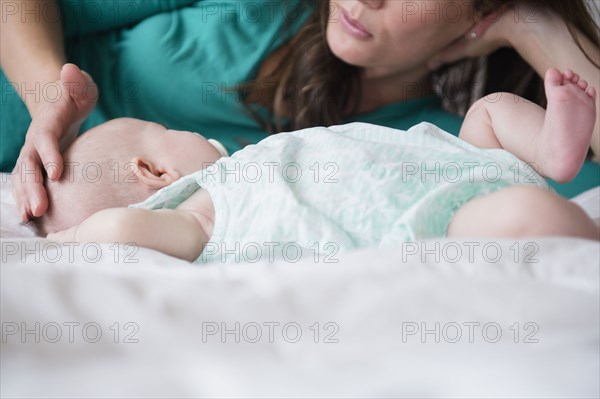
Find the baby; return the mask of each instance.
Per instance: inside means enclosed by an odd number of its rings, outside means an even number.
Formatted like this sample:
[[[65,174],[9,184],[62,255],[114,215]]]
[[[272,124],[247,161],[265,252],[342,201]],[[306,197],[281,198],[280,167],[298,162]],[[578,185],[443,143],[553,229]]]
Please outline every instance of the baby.
[[[588,149],[595,120],[595,90],[571,71],[549,70],[545,77],[548,111],[513,94],[491,95],[479,101],[469,110],[458,139],[424,122],[404,132],[363,124],[319,128],[273,136],[224,158],[217,147],[198,134],[172,131],[153,123],[129,119],[114,120],[85,133],[65,152],[64,161],[83,165],[72,169],[59,183],[47,183],[51,210],[38,223],[51,233],[47,238],[61,242],[131,242],[191,261],[254,261],[287,251],[329,254],[351,248],[376,246],[444,236],[507,237],[565,235],[599,240],[600,230],[578,206],[552,193],[538,173],[564,183],[578,174]],[[96,159],[98,172],[89,177],[90,161]],[[149,197],[146,201],[128,208],[117,208]]]
[[[50,207],[44,216],[33,221],[34,227],[43,235],[77,225],[94,213],[107,208],[120,207],[145,200],[158,190],[171,184],[183,176],[197,171],[227,154],[223,146],[213,140],[206,140],[201,136],[192,132],[172,131],[159,124],[128,118],[121,118],[107,122],[92,129],[75,140],[62,155],[64,160],[64,176],[58,181],[45,181],[49,197]]]

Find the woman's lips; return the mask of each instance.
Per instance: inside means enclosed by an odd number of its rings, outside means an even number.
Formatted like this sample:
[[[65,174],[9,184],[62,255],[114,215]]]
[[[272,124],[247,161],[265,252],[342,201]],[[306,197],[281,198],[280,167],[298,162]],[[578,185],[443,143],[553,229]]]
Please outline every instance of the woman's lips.
[[[351,18],[347,11],[340,7],[340,21],[345,30],[353,36],[358,39],[365,40],[374,36],[363,26],[357,21]]]

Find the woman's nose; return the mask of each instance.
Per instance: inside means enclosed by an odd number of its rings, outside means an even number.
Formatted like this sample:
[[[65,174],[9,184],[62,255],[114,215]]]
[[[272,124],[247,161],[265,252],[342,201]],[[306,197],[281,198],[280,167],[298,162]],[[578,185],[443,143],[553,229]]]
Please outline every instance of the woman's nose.
[[[365,4],[366,5],[370,8],[375,9],[380,9],[383,4],[385,0],[359,0],[360,2]]]

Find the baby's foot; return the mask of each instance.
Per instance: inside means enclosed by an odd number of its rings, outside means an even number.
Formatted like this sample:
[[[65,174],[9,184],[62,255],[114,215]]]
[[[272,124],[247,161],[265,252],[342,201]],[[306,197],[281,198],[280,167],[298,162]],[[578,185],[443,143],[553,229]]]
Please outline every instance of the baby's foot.
[[[540,137],[541,172],[546,176],[562,183],[572,180],[580,170],[589,148],[596,117],[595,104],[596,90],[571,70],[567,70],[563,73],[552,67],[545,75],[545,87],[548,104],[543,127]]]

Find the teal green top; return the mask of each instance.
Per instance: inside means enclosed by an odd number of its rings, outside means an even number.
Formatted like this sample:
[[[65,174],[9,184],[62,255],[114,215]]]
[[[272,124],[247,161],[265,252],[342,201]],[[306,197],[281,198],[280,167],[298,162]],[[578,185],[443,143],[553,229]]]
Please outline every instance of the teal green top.
[[[262,62],[267,56],[289,40],[312,15],[312,9],[306,0],[273,1],[263,0],[248,2],[236,0],[203,1],[193,0],[136,0],[99,2],[94,0],[65,0],[60,3],[63,18],[67,59],[91,74],[100,88],[99,104],[83,126],[83,131],[115,117],[129,116],[161,123],[173,129],[194,131],[221,141],[231,153],[250,143],[256,143],[268,135],[249,114],[241,100],[236,88],[255,77]],[[430,122],[453,134],[458,134],[463,119],[442,110],[440,101],[435,96],[393,104],[347,120],[372,123],[405,130],[422,121]],[[26,109],[4,75],[0,73],[2,105],[0,112],[0,160],[3,172],[11,170],[21,148],[30,120]],[[587,164],[583,178],[559,190],[570,195],[600,184],[600,167]],[[50,9],[46,15],[54,15]]]

